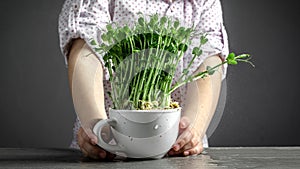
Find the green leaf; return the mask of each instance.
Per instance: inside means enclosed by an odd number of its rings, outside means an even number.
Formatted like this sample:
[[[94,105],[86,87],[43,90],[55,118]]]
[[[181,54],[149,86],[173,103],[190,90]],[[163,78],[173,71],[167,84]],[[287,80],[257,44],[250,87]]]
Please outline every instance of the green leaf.
[[[141,17],[138,19],[138,23],[142,26],[144,26],[145,22],[143,17]]]
[[[168,17],[164,16],[160,19],[160,24],[163,25],[167,22],[167,18]]]
[[[155,24],[158,20],[158,14],[154,14],[151,18],[151,19]]]
[[[124,32],[120,31],[117,36],[118,41],[120,41],[124,39],[125,39],[126,35]]]
[[[94,48],[96,52],[100,52],[102,49],[100,48]]]
[[[198,56],[200,56],[203,52],[200,48]]]
[[[101,38],[105,43],[107,40],[107,35],[106,34],[102,34],[101,37]]]
[[[209,75],[213,75],[215,71],[214,69],[213,69],[209,66],[208,65],[206,69]]]
[[[248,54],[242,54],[237,56],[236,57],[236,58],[241,59],[250,58],[250,55]]]
[[[188,47],[188,45],[184,44],[180,44],[179,46],[179,50],[184,52],[187,51]]]
[[[194,47],[192,53],[194,55],[199,56],[200,50],[200,48],[198,47]]]
[[[107,30],[113,30],[112,25],[113,24],[107,24],[106,26]]]
[[[236,65],[238,62],[235,60],[228,60],[228,62],[227,63],[231,65]]]
[[[92,43],[90,44],[94,46],[97,45],[97,42],[93,39],[90,43]]]
[[[173,25],[175,29],[177,29],[179,25],[180,24],[178,20],[176,20]]]
[[[188,74],[189,70],[187,69],[183,69],[183,72],[182,73],[186,75]]]
[[[127,26],[123,26],[125,27],[123,28],[125,33],[129,33],[130,32],[130,28],[126,25]]]
[[[207,44],[208,38],[207,40],[206,36],[201,36],[200,41],[201,45],[205,44],[206,42]]]
[[[230,52],[227,58],[227,60],[234,60],[235,58],[235,53],[231,52],[231,54]]]
[[[185,32],[185,28],[184,27],[180,27],[178,30],[179,35],[180,34],[184,34]]]

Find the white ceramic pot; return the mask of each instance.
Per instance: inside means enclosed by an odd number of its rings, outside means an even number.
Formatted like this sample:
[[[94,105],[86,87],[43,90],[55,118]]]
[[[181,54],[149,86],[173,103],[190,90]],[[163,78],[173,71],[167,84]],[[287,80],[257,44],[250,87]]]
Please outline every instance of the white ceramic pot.
[[[176,109],[158,110],[119,110],[109,109],[109,119],[99,121],[94,127],[93,131],[98,137],[98,145],[108,151],[115,154],[122,155],[126,157],[135,158],[160,158],[164,156],[170,149],[175,142],[177,138],[178,134],[179,121],[181,116],[181,108]],[[101,132],[104,125],[110,125],[112,133],[116,142],[116,145],[112,145],[105,142],[101,137]]]

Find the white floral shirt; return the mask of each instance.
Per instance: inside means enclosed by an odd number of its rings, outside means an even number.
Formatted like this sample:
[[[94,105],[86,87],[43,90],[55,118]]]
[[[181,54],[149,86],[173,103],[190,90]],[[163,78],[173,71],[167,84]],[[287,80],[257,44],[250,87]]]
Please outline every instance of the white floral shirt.
[[[190,71],[192,73],[198,68],[205,58],[212,55],[218,54],[224,59],[228,52],[228,48],[227,35],[223,23],[223,15],[220,0],[136,0],[66,0],[59,16],[59,30],[60,46],[65,59],[66,66],[68,64],[67,59],[72,41],[73,39],[80,38],[84,39],[87,43],[89,45],[91,38],[98,40],[98,43],[101,43],[101,30],[105,29],[106,24],[112,22],[116,22],[120,24],[129,24],[136,21],[140,12],[147,15],[156,14],[168,16],[178,20],[185,26],[190,26],[195,25],[198,30],[207,34],[208,42],[203,48],[204,54],[195,59]],[[175,76],[175,81],[180,76],[180,72],[184,69],[192,58],[191,51],[192,46],[196,46],[199,39],[193,43],[186,53],[187,53],[179,63]],[[172,93],[172,99],[179,102],[184,112],[184,104],[187,86],[183,86]],[[78,118],[74,126],[74,138],[71,147],[78,148],[76,136],[77,131],[80,126]],[[111,89],[108,81],[108,71],[104,70],[105,77],[104,82],[104,90],[107,91]],[[112,106],[112,102],[106,93],[105,95],[105,103],[106,111]],[[208,146],[206,137],[203,140],[205,148]],[[103,63],[102,55],[97,58]],[[225,64],[223,79],[226,74],[226,66]]]

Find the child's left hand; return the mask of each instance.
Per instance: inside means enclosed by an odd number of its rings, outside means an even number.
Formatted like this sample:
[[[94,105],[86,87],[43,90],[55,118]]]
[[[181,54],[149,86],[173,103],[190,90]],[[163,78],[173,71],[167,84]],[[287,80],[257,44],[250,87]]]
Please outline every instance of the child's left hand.
[[[172,148],[168,153],[168,155],[173,156],[180,156],[180,155],[184,156],[195,155],[199,154],[204,150],[201,138],[200,139],[199,131],[196,130],[190,123],[189,119],[186,117],[182,117],[179,124],[179,136],[178,138],[172,147]]]

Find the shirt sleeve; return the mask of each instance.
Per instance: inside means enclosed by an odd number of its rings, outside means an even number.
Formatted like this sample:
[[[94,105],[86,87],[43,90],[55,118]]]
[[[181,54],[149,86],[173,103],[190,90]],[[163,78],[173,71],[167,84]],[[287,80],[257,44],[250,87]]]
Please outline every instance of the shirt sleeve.
[[[229,52],[228,45],[228,39],[226,31],[223,22],[223,17],[221,4],[220,0],[203,0],[199,11],[201,12],[200,16],[199,23],[197,23],[196,28],[199,31],[205,34],[208,39],[208,42],[204,45],[202,46],[203,54],[199,57],[195,59],[194,63],[191,67],[190,73],[191,72],[195,72],[200,65],[207,57],[215,55],[219,55],[223,61],[224,60],[225,60]],[[226,76],[227,65],[223,65],[223,73],[222,78],[223,80]],[[193,39],[192,43],[194,47],[195,46],[198,46],[200,42],[198,37],[198,39]],[[191,55],[190,57],[187,58],[191,58]]]
[[[91,39],[95,39],[99,43],[101,43],[101,30],[104,30],[106,24],[112,21],[111,20],[109,9],[109,5],[108,0],[66,0],[59,15],[58,24],[58,28],[60,44],[60,47],[64,57],[66,66],[68,66],[68,56],[73,39],[80,38],[85,40],[87,44],[91,47],[90,43]],[[100,57],[97,52],[95,52],[102,64],[104,63],[101,55]],[[107,77],[108,74],[106,70],[105,76]]]

